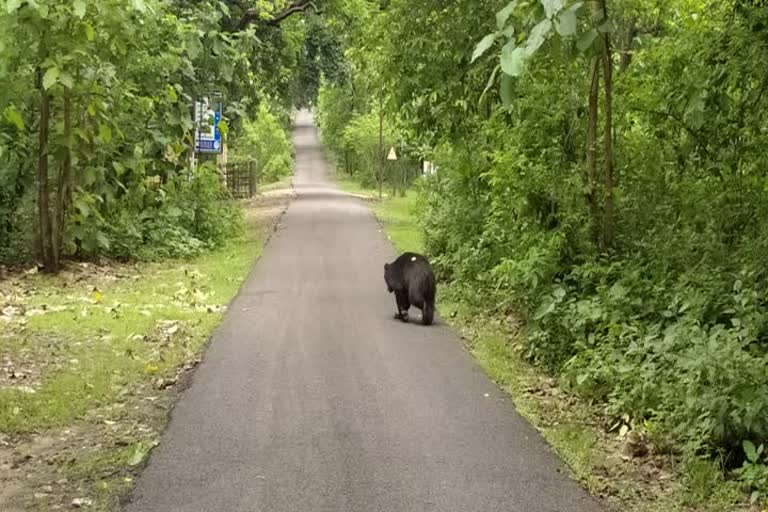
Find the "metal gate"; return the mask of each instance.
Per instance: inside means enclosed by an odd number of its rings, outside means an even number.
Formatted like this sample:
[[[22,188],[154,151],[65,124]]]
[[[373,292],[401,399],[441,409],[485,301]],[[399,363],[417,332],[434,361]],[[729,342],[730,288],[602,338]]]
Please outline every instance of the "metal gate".
[[[247,162],[232,162],[226,164],[224,176],[226,185],[233,197],[240,198],[251,198],[257,193],[258,179],[258,173],[256,163],[252,161]]]

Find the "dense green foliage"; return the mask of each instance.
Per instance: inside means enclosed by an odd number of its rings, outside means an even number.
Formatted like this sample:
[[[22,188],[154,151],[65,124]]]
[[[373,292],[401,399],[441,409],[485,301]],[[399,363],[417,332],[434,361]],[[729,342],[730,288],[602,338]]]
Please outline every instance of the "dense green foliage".
[[[279,27],[269,22],[288,2],[257,2],[247,10],[236,2],[148,0],[3,0],[0,4],[0,178],[0,261],[22,261],[34,257],[55,271],[61,256],[91,257],[101,255],[136,258],[190,255],[218,244],[239,230],[235,205],[230,203],[213,166],[203,166],[191,177],[189,162],[193,135],[192,102],[215,91],[223,93],[225,121],[221,131],[234,136],[255,128],[241,119],[257,119],[256,130],[266,104],[288,111],[300,89],[296,86],[306,31],[299,18],[287,18]],[[274,163],[264,159],[268,176],[284,174],[288,165],[282,140],[281,152]],[[248,14],[254,18],[239,27],[237,23]]]
[[[319,119],[327,140],[338,155],[345,149],[339,134],[357,131],[361,120],[376,115],[379,91],[357,83],[379,83],[385,97],[385,116],[440,169],[421,185],[426,245],[442,276],[480,308],[514,313],[525,320],[526,355],[582,395],[606,406],[610,424],[623,417],[665,449],[696,454],[722,454],[727,465],[739,466],[746,456],[743,446],[768,444],[768,276],[763,263],[768,257],[768,184],[765,171],[766,75],[768,8],[748,1],[690,0],[614,0],[579,3],[567,1],[392,0],[383,11],[364,17],[370,36],[349,41],[346,55],[357,75],[346,84],[328,84],[320,92]],[[752,464],[765,463],[764,455],[755,455]]]
[[[241,135],[234,141],[232,154],[230,158],[235,161],[253,161],[258,167],[260,179],[268,183],[273,182],[290,174],[293,169],[293,147],[288,135],[285,125],[281,123],[279,119],[266,105],[262,104],[257,112],[254,120],[243,119]]]

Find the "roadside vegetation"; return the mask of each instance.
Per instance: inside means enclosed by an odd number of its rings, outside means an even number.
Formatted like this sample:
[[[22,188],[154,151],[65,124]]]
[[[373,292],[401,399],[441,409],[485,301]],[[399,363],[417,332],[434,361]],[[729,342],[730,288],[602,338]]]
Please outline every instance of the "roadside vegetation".
[[[763,510],[749,505],[743,484],[736,479],[726,478],[719,463],[698,457],[683,460],[675,453],[651,453],[647,441],[620,427],[608,428],[605,410],[564,387],[558,379],[543,371],[524,357],[526,343],[523,326],[515,314],[502,315],[466,300],[466,288],[454,282],[441,282],[438,292],[438,312],[442,320],[458,330],[468,349],[492,380],[513,397],[517,411],[536,427],[586,489],[616,509],[640,512],[706,512]],[[419,195],[411,190],[405,198],[386,198],[380,202],[376,189],[360,187],[342,178],[339,182],[343,190],[365,198],[397,251],[424,251],[424,232],[417,218],[421,209]]]
[[[231,239],[220,248],[189,259],[158,262],[116,264],[68,263],[58,277],[32,273],[15,273],[0,281],[0,300],[4,305],[0,335],[0,493],[0,507],[3,511],[69,509],[73,503],[91,510],[112,510],[130,487],[148,452],[156,445],[170,409],[190,370],[199,362],[206,343],[253,264],[291,195],[286,181],[243,205],[248,225],[241,236]]]
[[[234,295],[256,259],[289,198],[294,153],[289,134],[292,106],[303,93],[297,83],[305,48],[305,24],[292,18],[281,28],[266,23],[284,6],[263,3],[247,12],[233,3],[208,1],[0,0],[0,221],[0,510],[9,511],[81,509],[115,510],[166,424],[168,412]],[[260,179],[258,197],[236,201],[224,180],[224,161],[198,154],[194,171],[189,165],[194,139],[193,102],[218,91],[223,96],[221,130],[231,161],[249,163]]]
[[[766,192],[763,124],[768,113],[763,44],[768,8],[757,2],[690,0],[656,2],[645,0],[444,2],[393,0],[384,7],[365,10],[344,42],[348,75],[322,81],[317,104],[319,124],[339,173],[375,190],[382,177],[385,191],[397,177],[386,168],[389,146],[411,148],[417,158],[436,163],[437,173],[409,180],[415,204],[411,218],[425,244],[412,234],[403,246],[423,249],[437,268],[443,287],[443,310],[471,322],[473,351],[491,375],[511,389],[523,389],[511,375],[532,373],[587,409],[580,421],[576,404],[546,410],[534,424],[560,423],[565,432],[548,437],[593,491],[603,493],[593,480],[626,476],[626,481],[643,482],[630,468],[655,466],[663,473],[645,478],[657,487],[627,498],[628,485],[616,484],[611,492],[632,506],[654,510],[734,510],[768,505],[768,406],[768,351],[764,341],[766,321],[765,224]],[[611,439],[618,464],[568,453],[561,447],[611,446]],[[384,219],[402,209],[399,204],[372,206]],[[389,231],[394,240],[402,239],[402,222]],[[562,419],[573,411],[577,421]]]

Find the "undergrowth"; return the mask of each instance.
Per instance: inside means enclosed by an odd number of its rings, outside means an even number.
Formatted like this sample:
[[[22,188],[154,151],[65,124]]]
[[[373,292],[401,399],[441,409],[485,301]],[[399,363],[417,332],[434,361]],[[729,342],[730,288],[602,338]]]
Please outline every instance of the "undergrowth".
[[[456,279],[445,279],[446,269],[441,268],[443,277],[438,298],[440,316],[466,335],[471,352],[489,376],[514,397],[517,410],[537,427],[582,483],[595,495],[613,498],[621,509],[648,512],[670,512],[690,510],[713,512],[741,509],[745,499],[744,491],[749,490],[756,502],[760,497],[758,489],[764,488],[766,475],[758,446],[746,444],[747,457],[742,468],[730,471],[722,458],[701,457],[701,450],[675,448],[674,430],[659,429],[650,421],[638,424],[629,416],[622,417],[610,402],[588,391],[591,383],[576,371],[576,358],[561,372],[553,372],[553,367],[533,355],[531,347],[548,327],[537,324],[534,315],[527,317],[519,313],[500,290]],[[419,220],[424,211],[423,197],[412,191],[407,197],[372,202],[371,207],[383,225],[388,236],[399,251],[425,251],[424,234]],[[642,432],[641,442],[651,453],[638,459],[627,459],[624,451],[632,430]],[[663,385],[669,381],[649,382],[650,376],[639,374],[632,377],[642,382],[646,390]],[[679,395],[675,400],[692,401],[689,407],[700,407],[701,396]],[[341,187],[363,193],[367,190],[342,182]],[[550,334],[556,339],[568,323]],[[602,365],[612,372],[614,361],[609,360]],[[729,364],[720,352],[721,366]],[[589,318],[589,312],[581,309],[582,318]],[[700,413],[706,415],[710,408],[702,408]],[[375,190],[367,189],[368,195],[375,196]],[[630,386],[624,399],[629,400]],[[706,430],[707,423],[697,427]],[[617,400],[625,395],[615,394]]]

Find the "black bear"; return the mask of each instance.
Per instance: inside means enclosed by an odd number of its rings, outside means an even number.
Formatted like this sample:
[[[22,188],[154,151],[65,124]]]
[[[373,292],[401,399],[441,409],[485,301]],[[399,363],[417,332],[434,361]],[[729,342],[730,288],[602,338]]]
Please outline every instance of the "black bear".
[[[389,293],[395,293],[398,312],[394,318],[408,322],[408,310],[412,305],[422,310],[422,322],[425,326],[433,323],[436,288],[436,281],[431,265],[424,256],[409,251],[399,256],[393,263],[385,263],[384,270],[384,277]]]

